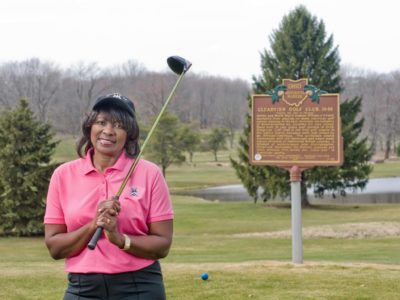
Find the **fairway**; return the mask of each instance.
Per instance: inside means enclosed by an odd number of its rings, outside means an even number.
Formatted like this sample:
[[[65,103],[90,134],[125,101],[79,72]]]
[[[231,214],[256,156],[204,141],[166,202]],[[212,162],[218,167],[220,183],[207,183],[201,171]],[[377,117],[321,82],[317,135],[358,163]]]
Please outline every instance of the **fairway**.
[[[304,264],[291,264],[291,237],[283,234],[290,229],[290,208],[247,202],[234,203],[210,202],[191,197],[173,196],[175,212],[174,241],[169,256],[161,261],[168,299],[354,299],[398,299],[400,270],[399,234],[392,235],[384,230],[379,231],[374,227],[399,226],[400,205],[364,205],[360,206],[342,205],[325,205],[303,210],[303,231],[316,232],[317,227],[325,230],[327,225],[338,234],[351,227],[354,232],[381,232],[372,236],[362,235],[335,235],[327,237],[306,235],[303,240]],[[53,261],[48,254],[42,238],[0,238],[0,299],[61,299],[66,285],[66,276],[63,270],[63,261]],[[203,272],[209,273],[209,280],[203,281],[200,277]]]
[[[272,261],[260,261],[255,263],[215,264],[166,264],[164,269],[167,277],[166,286],[172,299],[232,299],[236,300],[251,299],[282,299],[286,300],[301,299],[398,299],[399,288],[398,283],[398,277],[400,273],[400,267],[396,266],[392,267],[366,264],[334,264],[322,262],[316,263],[306,263],[302,265],[295,265],[288,263]],[[207,281],[202,281],[198,275],[204,270],[208,270],[210,277]]]

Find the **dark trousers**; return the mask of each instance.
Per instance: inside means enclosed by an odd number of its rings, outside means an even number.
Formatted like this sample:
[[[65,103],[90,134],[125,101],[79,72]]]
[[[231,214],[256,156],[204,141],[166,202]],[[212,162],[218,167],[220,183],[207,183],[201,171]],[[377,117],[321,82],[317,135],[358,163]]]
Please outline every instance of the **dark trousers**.
[[[64,300],[90,300],[94,299],[109,300],[165,300],[166,298],[161,269],[158,261],[153,264],[141,270],[131,272],[115,274],[92,274],[68,273],[68,287],[64,296]]]

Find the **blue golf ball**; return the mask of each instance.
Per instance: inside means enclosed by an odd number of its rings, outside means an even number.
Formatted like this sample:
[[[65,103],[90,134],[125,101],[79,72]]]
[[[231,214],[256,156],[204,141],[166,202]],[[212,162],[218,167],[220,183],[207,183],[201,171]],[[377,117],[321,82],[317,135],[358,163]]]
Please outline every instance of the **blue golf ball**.
[[[207,280],[209,276],[208,277],[208,273],[205,272],[201,274],[201,279],[203,280]]]

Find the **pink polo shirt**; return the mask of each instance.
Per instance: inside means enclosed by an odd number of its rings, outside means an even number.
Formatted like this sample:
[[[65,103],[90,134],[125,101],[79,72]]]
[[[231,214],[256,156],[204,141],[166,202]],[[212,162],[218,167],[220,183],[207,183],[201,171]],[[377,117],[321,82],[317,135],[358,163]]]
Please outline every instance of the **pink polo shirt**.
[[[133,161],[123,153],[114,165],[106,170],[104,174],[100,173],[93,167],[91,159],[91,150],[86,157],[62,164],[54,171],[50,183],[47,198],[46,210],[44,220],[44,224],[66,224],[68,232],[73,231],[90,222],[95,216],[98,202],[107,199],[116,194]],[[173,210],[167,185],[158,166],[146,160],[140,160],[137,165],[120,197],[121,211],[118,217],[119,232],[131,235],[148,235],[149,223],[166,220],[173,219]],[[152,264],[153,260],[137,257],[127,253],[108,241],[103,234],[94,250],[84,249],[77,255],[66,259],[65,268],[66,272],[89,273],[104,273],[111,274],[138,270]]]

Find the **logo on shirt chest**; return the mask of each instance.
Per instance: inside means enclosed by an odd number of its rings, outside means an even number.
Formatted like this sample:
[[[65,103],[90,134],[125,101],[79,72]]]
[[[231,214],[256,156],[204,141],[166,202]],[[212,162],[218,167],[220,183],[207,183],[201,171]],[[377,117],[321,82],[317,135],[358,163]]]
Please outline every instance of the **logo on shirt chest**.
[[[132,186],[131,188],[130,186],[130,195],[133,196],[138,196],[139,192],[139,191],[137,187]]]

